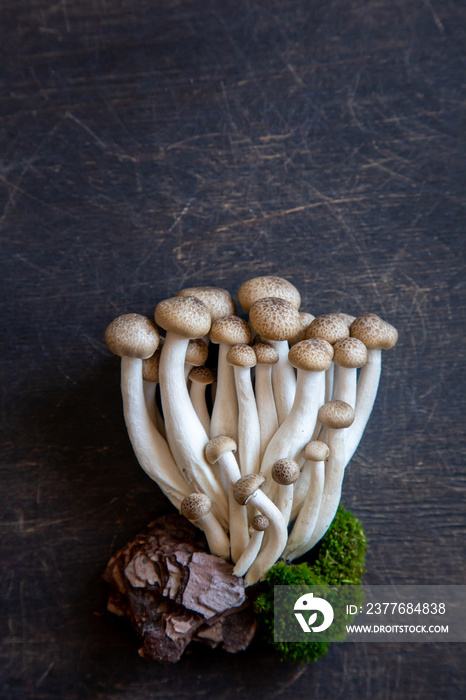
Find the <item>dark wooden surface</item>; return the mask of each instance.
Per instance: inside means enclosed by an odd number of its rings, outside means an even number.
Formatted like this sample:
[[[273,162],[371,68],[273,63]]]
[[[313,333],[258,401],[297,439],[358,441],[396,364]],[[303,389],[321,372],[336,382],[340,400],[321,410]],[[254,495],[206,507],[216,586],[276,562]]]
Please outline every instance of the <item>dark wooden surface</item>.
[[[1,210],[2,348],[1,681],[1,699],[279,698],[455,699],[465,697],[465,646],[449,644],[341,644],[313,667],[278,665],[276,656],[257,647],[235,657],[199,649],[172,669],[151,665],[136,656],[136,642],[125,626],[105,612],[105,588],[100,578],[108,558],[154,516],[171,508],[135,462],[125,431],[119,397],[118,363],[104,347],[103,330],[114,316],[131,310],[151,315],[156,302],[191,284],[218,284],[235,292],[241,282],[256,274],[273,273],[288,277],[302,290],[304,308],[315,314],[340,309],[354,314],[372,310],[400,328],[400,344],[386,356],[377,406],[345,481],[343,501],[363,520],[370,542],[366,583],[465,583],[464,329],[465,325],[464,148],[465,6],[460,0],[317,0],[222,0],[74,0],[3,0],[1,11]]]

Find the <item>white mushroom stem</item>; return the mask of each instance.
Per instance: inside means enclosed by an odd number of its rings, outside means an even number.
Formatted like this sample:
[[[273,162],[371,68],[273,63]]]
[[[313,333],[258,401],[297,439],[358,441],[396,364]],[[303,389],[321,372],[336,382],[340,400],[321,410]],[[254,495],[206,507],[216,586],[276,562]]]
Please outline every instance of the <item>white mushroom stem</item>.
[[[143,389],[146,406],[149,415],[153,423],[156,424],[156,408],[155,401],[157,383],[153,382],[149,382],[143,379]]]
[[[339,505],[341,497],[341,491],[344,473],[344,431],[329,429],[328,432],[331,451],[325,475],[325,481],[319,513],[311,536],[302,545],[299,549],[294,551],[293,555],[288,558],[292,559],[300,555],[313,548],[320,540],[324,536],[333,520]]]
[[[398,333],[395,327],[387,323],[375,314],[367,313],[354,320],[350,327],[351,338],[355,338],[367,348],[367,361],[361,369],[358,380],[355,410],[355,419],[347,436],[346,453],[345,458],[347,464],[353,455],[359,443],[371,413],[378,389],[381,370],[381,353],[382,349],[388,350],[394,346],[398,339]]]
[[[207,436],[210,432],[210,416],[207,408],[205,392],[206,392],[206,385],[204,385],[193,382],[192,381],[190,391],[190,397],[195,411],[204,428]]]
[[[150,417],[158,432],[165,437],[165,425],[156,400],[157,382],[154,382],[143,380],[143,389],[146,407]]]
[[[225,528],[228,524],[228,500],[219,480],[204,457],[204,449],[209,439],[194,409],[187,390],[184,369],[184,362],[189,339],[175,333],[167,332],[165,342],[161,353],[159,371],[162,405],[168,442],[174,458],[187,481],[212,499],[215,514]]]
[[[294,484],[288,485],[278,485],[278,493],[275,502],[275,504],[281,513],[284,520],[287,526],[290,520],[291,513],[292,509],[293,500]]]
[[[273,436],[278,428],[278,420],[272,383],[272,365],[264,364],[257,364],[255,370],[255,392],[258,416],[260,427],[260,461],[262,461],[267,446]]]
[[[210,416],[207,408],[206,399],[206,390],[207,384],[194,381],[191,381],[191,384],[189,392],[190,398],[195,411],[206,433],[207,437],[210,432]]]
[[[233,575],[240,577],[244,576],[256,559],[259,554],[264,536],[264,531],[257,531],[255,529],[250,538],[247,546],[238,560],[233,570]]]
[[[212,500],[204,494],[192,493],[183,500],[180,507],[181,514],[193,523],[197,527],[203,531],[206,537],[209,549],[213,555],[228,559],[230,555],[230,542],[228,537],[221,525],[212,512]]]
[[[231,449],[224,450],[221,455],[217,457],[218,452],[211,457],[209,451],[209,446],[216,441],[218,443],[228,439],[224,436],[218,436],[210,441],[206,449],[206,454],[209,461],[215,460],[213,464],[214,469],[218,466],[224,476],[228,488],[229,510],[229,526],[231,553],[231,558],[234,564],[237,562],[248,544],[249,540],[247,510],[236,501],[233,495],[233,486],[241,477],[240,470],[236,459]]]
[[[307,549],[302,548],[310,539],[314,530],[318,518],[324,486],[325,478],[325,461],[313,462],[308,462],[304,465],[310,474],[310,479],[309,488],[292,530],[289,536],[287,545],[282,558],[292,560],[304,554]]]
[[[301,467],[301,473],[299,478],[295,485],[294,485],[292,509],[290,517],[290,521],[293,521],[297,516],[304,502],[304,500],[309,490],[311,478],[311,472],[310,463],[301,458],[298,462]]]
[[[256,403],[251,378],[251,371],[249,367],[234,366],[234,374],[238,404],[238,454],[241,473],[244,476],[248,474],[259,472],[260,462],[260,426]]]
[[[321,504],[316,522],[312,533],[306,542],[302,542],[302,546],[287,558],[293,559],[300,556],[314,547],[326,533],[334,518],[340,502],[342,486],[345,469],[345,433],[348,429],[337,429],[327,428],[330,452],[330,454],[325,470],[325,482],[322,494]]]
[[[248,543],[241,556],[236,563],[232,574],[240,577],[244,576],[248,570],[252,565],[259,554],[263,540],[265,530],[261,529],[260,531],[254,528]],[[243,511],[247,511],[244,507]]]
[[[335,386],[332,398],[343,401],[347,403],[354,408],[355,407],[357,390],[357,369],[340,366],[335,364]]]
[[[121,362],[121,387],[125,421],[132,446],[139,463],[143,469],[157,484],[175,506],[179,508],[181,501],[191,490],[179,471],[165,439],[158,433],[147,411],[144,395],[142,373],[142,360],[138,358],[122,357]]]
[[[325,373],[325,392],[324,399],[322,403],[327,402],[331,400],[333,395],[335,380],[336,380],[335,375],[335,366],[333,362],[332,363]]]
[[[206,537],[210,553],[214,555],[228,560],[230,556],[230,542],[228,537],[212,511],[200,520],[196,521],[196,526],[203,530]]]
[[[320,394],[318,400],[318,406],[319,408],[330,399],[327,399],[328,379],[327,372],[331,371],[332,381],[331,379],[332,391],[333,389],[333,362],[332,364],[325,373],[325,380],[321,383],[320,390]],[[311,440],[316,440],[321,432],[322,426],[317,418]]]
[[[219,435],[227,435],[238,442],[238,408],[233,367],[225,359],[230,347],[227,343],[219,343],[218,358],[217,378],[215,394],[215,399],[212,411],[210,429],[210,437],[215,437]]]
[[[305,444],[311,440],[314,431],[319,405],[320,389],[325,375],[321,372],[311,372],[303,370],[298,370],[298,378],[295,398],[289,415],[279,428],[268,445],[261,466],[261,473],[268,478],[275,461],[285,456],[296,460]]]
[[[280,511],[268,497],[258,488],[249,501],[250,504],[255,506],[261,513],[267,517],[269,521],[268,536],[267,542],[247,572],[245,579],[245,586],[252,585],[261,579],[281,555],[286,545],[287,537],[287,526]]]
[[[285,421],[292,408],[296,392],[296,386],[297,382],[294,368],[288,360],[289,346],[288,341],[276,341],[268,339],[267,341],[276,349],[279,355],[279,361],[272,367],[273,389],[279,425]]]
[[[379,349],[370,349],[368,352],[368,358],[366,363],[361,369],[357,383],[357,387],[355,407],[355,418],[353,423],[347,430],[345,448],[345,464],[349,463],[359,444],[372,411],[375,400],[377,394],[381,371],[381,359],[382,351]]]
[[[205,517],[195,523],[205,534],[210,553],[217,557],[222,557],[222,559],[230,559],[230,541],[225,531],[213,513],[209,513]]]

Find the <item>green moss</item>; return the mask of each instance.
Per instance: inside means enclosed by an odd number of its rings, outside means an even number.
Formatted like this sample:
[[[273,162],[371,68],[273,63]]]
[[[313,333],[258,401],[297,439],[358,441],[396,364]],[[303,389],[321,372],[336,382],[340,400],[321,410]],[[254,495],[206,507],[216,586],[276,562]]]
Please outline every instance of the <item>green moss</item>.
[[[360,585],[364,569],[366,547],[366,538],[361,524],[353,514],[340,505],[332,525],[320,543],[309,555],[309,563],[291,564],[280,562],[271,568],[254,603],[263,639],[270,644],[280,653],[282,660],[304,663],[315,661],[327,653],[329,644],[325,642],[283,642],[279,643],[274,641],[274,585]],[[344,623],[337,638],[344,639]]]

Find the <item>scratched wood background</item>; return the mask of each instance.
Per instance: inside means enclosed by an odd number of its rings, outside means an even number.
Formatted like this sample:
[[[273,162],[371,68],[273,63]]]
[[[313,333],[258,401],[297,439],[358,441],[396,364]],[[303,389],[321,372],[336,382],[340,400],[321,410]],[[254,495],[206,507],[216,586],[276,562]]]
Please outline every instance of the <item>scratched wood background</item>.
[[[257,274],[276,273],[291,279],[303,293],[303,307],[315,314],[338,309],[356,314],[371,309],[399,327],[400,344],[386,356],[377,407],[345,481],[344,502],[363,520],[370,542],[366,583],[465,583],[465,493],[464,384],[465,272],[464,203],[465,199],[464,98],[466,12],[462,0],[268,0],[138,0],[3,0],[1,11],[1,278],[2,282],[1,425],[1,699],[65,699],[242,697],[334,700],[340,698],[463,699],[466,678],[464,644],[338,644],[314,667],[278,665],[276,656],[255,646],[236,657],[201,648],[171,669],[150,664],[138,658],[136,641],[124,624],[105,613],[105,589],[100,577],[110,555],[169,505],[136,464],[125,433],[119,397],[118,363],[104,347],[103,332],[110,319],[129,310],[151,315],[156,302],[191,284],[218,284],[235,292],[241,282]]]

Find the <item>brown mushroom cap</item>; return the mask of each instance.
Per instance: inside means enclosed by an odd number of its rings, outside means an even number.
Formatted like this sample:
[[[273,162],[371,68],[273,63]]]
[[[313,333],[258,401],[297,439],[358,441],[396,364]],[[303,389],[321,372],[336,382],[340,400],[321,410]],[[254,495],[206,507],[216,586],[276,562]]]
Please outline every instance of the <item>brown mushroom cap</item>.
[[[210,464],[214,464],[219,460],[221,456],[227,452],[232,452],[237,450],[237,444],[231,437],[224,435],[213,437],[207,444],[205,450],[205,457]]]
[[[362,367],[367,361],[367,349],[363,342],[355,338],[350,337],[336,342],[333,347],[334,351],[334,363],[345,368],[354,369]]]
[[[235,500],[241,505],[246,505],[248,501],[261,485],[265,482],[265,478],[259,474],[249,474],[239,479],[234,485],[233,492]]]
[[[350,314],[349,314],[342,312],[335,312],[331,315],[333,315],[337,316],[346,323],[349,328],[356,319],[356,317]]]
[[[188,376],[191,381],[198,384],[207,385],[212,384],[214,380],[214,375],[212,371],[208,367],[202,366],[193,367]]]
[[[290,485],[294,483],[298,480],[300,473],[299,465],[293,459],[287,458],[282,458],[273,463],[271,474],[274,481],[280,485]]]
[[[186,338],[199,338],[208,334],[211,324],[211,317],[207,308],[203,302],[196,297],[182,296],[177,296],[159,302],[154,313],[156,323],[167,331],[180,335]]]
[[[157,383],[159,382],[159,370],[160,358],[162,346],[160,344],[159,346],[153,355],[149,358],[143,360],[143,379],[146,381]]]
[[[261,276],[249,280],[241,285],[238,291],[238,297],[240,304],[244,311],[249,312],[254,303],[261,299],[268,297],[272,297],[279,298],[288,302],[298,311],[301,303],[301,298],[299,293],[295,286],[285,279],[277,276]]]
[[[238,344],[230,347],[226,356],[227,362],[235,366],[248,368],[256,366],[256,356],[252,347],[245,344]]]
[[[298,331],[293,337],[288,339],[289,344],[291,346],[302,340],[306,339],[306,332],[315,317],[311,314],[307,312],[299,312],[300,320],[300,326]]]
[[[252,518],[251,523],[251,527],[256,531],[261,532],[266,530],[269,526],[269,519],[265,515],[261,514],[257,514]]]
[[[325,461],[328,457],[330,453],[329,447],[325,442],[318,440],[315,440],[308,442],[303,451],[303,456],[305,460],[314,462]]]
[[[199,366],[204,365],[207,360],[208,356],[208,348],[206,342],[201,338],[190,339],[187,350],[185,358],[185,362],[194,366]]]
[[[269,340],[282,341],[294,336],[298,332],[300,320],[299,313],[289,302],[282,299],[274,297],[269,297],[257,300],[249,310],[249,317],[251,325],[261,337]]]
[[[242,344],[250,344],[252,337],[252,332],[247,322],[243,319],[234,315],[228,315],[215,320],[212,324],[209,336],[213,343],[223,343],[231,345]]]
[[[212,508],[212,500],[207,495],[199,493],[192,493],[184,498],[180,505],[180,513],[190,521],[195,521],[204,517],[210,513]]]
[[[211,315],[212,321],[220,317],[230,315],[236,313],[236,307],[233,299],[230,293],[226,290],[221,288],[210,286],[196,286],[194,287],[184,288],[177,293],[177,296],[191,296],[200,299],[208,309]]]
[[[382,349],[387,350],[392,348],[396,343],[398,339],[398,333],[395,327],[385,321],[375,314],[371,313],[365,313],[357,318],[351,325],[350,330],[351,337],[357,338],[363,342],[368,349]]]
[[[333,356],[333,348],[327,341],[319,338],[311,338],[313,339],[304,340],[297,343],[291,348],[288,354],[288,358],[291,364],[296,368],[311,372],[319,372],[327,370],[331,364]]]
[[[316,317],[309,326],[306,332],[306,338],[321,338],[332,344],[339,340],[340,340],[349,336],[349,329],[346,322],[336,314],[325,314]]]
[[[160,337],[158,331],[152,322],[144,316],[134,313],[130,313],[118,317],[111,322],[107,327],[105,333],[105,341],[108,348],[112,353],[121,357],[130,357],[142,359],[150,358],[154,353],[159,345]]]
[[[276,364],[279,360],[279,355],[277,350],[269,343],[258,340],[258,341],[253,343],[253,349],[255,353],[256,357],[257,364],[262,364],[271,365]]]
[[[323,405],[318,412],[318,420],[324,425],[332,429],[341,429],[349,427],[354,422],[354,409],[346,402],[339,400],[332,400]]]

